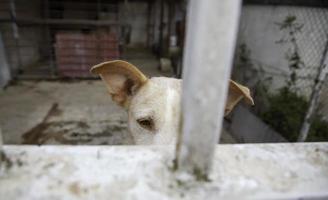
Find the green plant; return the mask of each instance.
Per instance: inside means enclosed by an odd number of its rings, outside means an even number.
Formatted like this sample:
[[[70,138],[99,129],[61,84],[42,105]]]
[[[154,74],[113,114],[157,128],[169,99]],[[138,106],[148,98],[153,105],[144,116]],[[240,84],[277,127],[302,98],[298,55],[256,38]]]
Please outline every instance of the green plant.
[[[280,133],[287,139],[290,141],[296,141],[304,119],[309,104],[306,98],[297,93],[296,94],[297,71],[305,66],[299,53],[299,49],[296,37],[296,34],[302,32],[303,24],[297,23],[297,18],[294,16],[287,16],[282,23],[276,23],[285,35],[277,43],[285,45],[289,47],[286,53],[286,58],[288,62],[288,67],[291,72],[285,87],[281,88],[276,94],[270,95],[268,99],[269,103],[269,109],[264,112],[260,113],[262,119]],[[323,120],[321,116],[317,115],[313,117],[313,119],[307,140],[310,141],[320,141],[328,139],[328,123]]]
[[[268,99],[269,103],[269,107],[267,111],[260,113],[260,117],[268,124],[274,129],[281,134],[290,141],[296,141],[302,122],[304,116],[306,111],[307,105],[308,104],[305,98],[300,96],[291,90],[287,87],[283,87],[275,94],[269,95]]]
[[[328,124],[326,121],[322,120],[322,116],[318,115],[315,115],[313,119],[309,133],[309,134],[306,141],[311,142],[324,141],[328,141]]]
[[[278,41],[276,43],[287,46],[288,48],[285,54],[288,62],[288,67],[290,74],[286,81],[286,85],[278,90],[276,93],[270,93],[269,87],[273,78],[267,75],[259,63],[254,63],[254,61],[251,57],[251,52],[246,43],[242,43],[237,50],[235,69],[238,73],[233,73],[241,77],[233,77],[243,83],[249,85],[255,85],[251,88],[255,102],[255,106],[253,110],[265,122],[282,135],[289,141],[296,141],[306,113],[308,105],[307,99],[299,93],[298,94],[296,84],[299,78],[297,75],[298,70],[305,66],[299,53],[299,49],[296,35],[302,31],[303,24],[298,23],[295,16],[288,16],[280,23],[275,23],[283,33],[283,37]],[[313,118],[307,141],[319,141],[328,140],[328,123],[323,120],[321,116],[317,115]],[[256,81],[254,83],[254,77],[257,77]]]
[[[260,113],[260,117],[275,130],[288,140],[292,142],[296,141],[304,118],[305,113],[307,109],[308,102],[305,97],[298,95],[296,92],[292,91],[287,87],[283,87],[275,94],[269,96],[268,100],[270,105],[268,110],[262,113]],[[308,141],[328,141],[328,123],[322,119],[321,115],[316,115],[313,119],[307,140]]]

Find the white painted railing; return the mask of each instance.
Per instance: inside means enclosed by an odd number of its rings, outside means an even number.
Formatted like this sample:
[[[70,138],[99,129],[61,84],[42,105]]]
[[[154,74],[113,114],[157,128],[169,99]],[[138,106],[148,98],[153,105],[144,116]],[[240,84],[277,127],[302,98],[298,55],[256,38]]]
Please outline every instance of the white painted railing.
[[[4,162],[0,171],[0,199],[66,199],[149,199],[153,200],[172,199],[303,199],[327,199],[328,195],[328,143],[311,143],[287,144],[277,144],[217,145],[215,151],[212,170],[209,175],[210,182],[190,182],[183,184],[176,178],[170,167],[174,154],[174,146],[39,146],[5,146],[4,149],[10,161]]]
[[[192,0],[189,5],[188,11],[187,32],[184,61],[183,66],[183,94],[182,99],[183,103],[182,107],[183,115],[183,131],[177,146],[177,163],[180,170],[198,174],[197,178],[205,178],[210,168],[215,147],[219,140],[220,133],[224,112],[224,108],[228,86],[237,32],[241,4],[241,0],[212,0],[202,1]]]

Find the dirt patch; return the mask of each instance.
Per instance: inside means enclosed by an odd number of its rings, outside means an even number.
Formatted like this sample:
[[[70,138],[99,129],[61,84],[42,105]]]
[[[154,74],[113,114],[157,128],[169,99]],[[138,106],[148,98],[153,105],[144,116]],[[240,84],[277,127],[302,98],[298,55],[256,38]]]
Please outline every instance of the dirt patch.
[[[19,157],[15,158],[11,158],[5,153],[6,152],[2,150],[2,152],[0,149],[0,170],[2,166],[4,169],[8,170],[14,166],[18,166],[19,167],[23,166],[24,163],[23,162]]]
[[[56,116],[60,114],[61,112],[58,108],[58,103],[54,103],[44,118],[41,123],[38,124],[30,130],[23,134],[23,140],[22,144],[39,144],[38,142],[38,138],[40,138],[42,134],[43,131],[48,128],[46,127],[50,124],[46,123],[51,116]]]
[[[2,163],[5,167],[7,169],[11,168],[13,164],[12,160],[8,158],[4,151],[0,151],[0,165],[2,165]]]
[[[73,194],[77,196],[80,196],[82,192],[82,189],[77,182],[73,182],[75,183],[70,184],[69,189],[69,191]]]
[[[132,140],[128,131],[126,123],[122,121],[100,121],[92,122],[70,121],[62,121],[60,122],[45,122],[39,125],[31,130],[26,134],[23,134],[29,136],[24,139],[25,144],[35,144],[39,145],[48,144],[63,144],[76,145],[80,144],[97,145],[103,145],[108,144],[112,145],[129,144],[133,141]]]
[[[38,145],[49,144],[61,144],[76,145],[80,144],[97,145],[103,145],[108,144],[112,145],[127,144],[131,144],[132,140],[130,135],[127,129],[127,123],[121,120],[110,121],[108,120],[98,121],[59,121],[49,120],[53,117],[61,116],[62,111],[59,107],[58,103],[54,103],[47,113],[42,122],[37,125],[22,135],[23,140],[22,144],[34,144]]]

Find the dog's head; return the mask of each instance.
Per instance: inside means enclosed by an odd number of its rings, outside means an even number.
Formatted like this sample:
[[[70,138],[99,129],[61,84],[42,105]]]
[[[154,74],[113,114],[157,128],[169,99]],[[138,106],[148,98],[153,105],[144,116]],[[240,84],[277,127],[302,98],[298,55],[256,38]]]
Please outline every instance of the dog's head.
[[[113,100],[119,105],[128,110],[128,126],[136,144],[171,144],[175,142],[179,131],[181,99],[181,87],[182,81],[179,79],[160,77],[148,78],[133,65],[125,61],[118,60],[101,63],[91,68],[91,72],[99,75],[104,82]],[[228,98],[225,109],[225,115],[227,115],[240,100],[245,97],[246,101],[253,104],[253,101],[250,95],[249,89],[235,82],[230,81]]]

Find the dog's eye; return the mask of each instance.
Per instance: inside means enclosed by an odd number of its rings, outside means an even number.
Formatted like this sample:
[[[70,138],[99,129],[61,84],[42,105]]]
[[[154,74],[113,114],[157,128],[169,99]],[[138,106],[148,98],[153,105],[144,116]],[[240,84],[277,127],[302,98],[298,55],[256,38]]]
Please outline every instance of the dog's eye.
[[[146,129],[151,131],[154,130],[155,126],[154,128],[154,124],[153,119],[149,118],[140,118],[142,119],[137,119],[138,124],[142,127]]]

